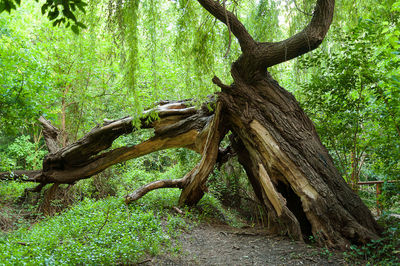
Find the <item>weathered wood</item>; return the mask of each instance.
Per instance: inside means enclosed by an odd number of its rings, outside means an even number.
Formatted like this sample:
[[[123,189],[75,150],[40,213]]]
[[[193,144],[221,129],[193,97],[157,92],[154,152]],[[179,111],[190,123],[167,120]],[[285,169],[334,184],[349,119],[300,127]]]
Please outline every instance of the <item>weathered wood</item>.
[[[126,196],[125,199],[125,203],[128,204],[132,202],[137,200],[145,195],[149,192],[156,189],[165,188],[183,188],[184,183],[184,179],[182,178],[183,179],[163,180],[158,180],[150,183],[136,190],[132,193]]]
[[[42,116],[37,120],[41,123],[43,131],[43,135],[49,152],[53,153],[59,150],[60,148],[58,137],[59,137],[60,132],[57,128],[52,125],[50,121],[47,120]]]
[[[206,190],[205,184],[209,175],[213,169],[218,157],[219,147],[220,142],[226,133],[226,129],[222,117],[222,107],[221,103],[217,103],[215,113],[212,121],[209,125],[209,128],[205,129],[204,132],[208,132],[204,147],[202,153],[202,157],[200,162],[189,174],[185,176],[186,183],[180,195],[179,204],[194,205],[198,203]]]
[[[234,82],[231,86],[224,85],[216,76],[212,81],[221,88],[219,100],[224,104],[224,115],[230,129],[234,134],[232,143],[246,171],[257,196],[268,211],[269,223],[274,229],[283,230],[294,237],[299,239],[311,234],[322,244],[332,247],[346,248],[351,243],[364,243],[379,236],[381,230],[368,209],[357,195],[351,191],[335,167],[332,159],[321,142],[312,123],[302,110],[294,97],[278,85],[267,71],[268,67],[291,59],[317,48],[323,40],[332,22],[335,0],[317,0],[312,19],[304,30],[284,41],[273,43],[261,43],[254,40],[233,13],[228,13],[229,20],[224,16],[227,12],[223,6],[216,1],[208,0],[199,0],[200,4],[219,20],[226,24],[231,24],[232,31],[239,40],[243,53],[232,65],[231,72]]]
[[[44,183],[71,184],[82,179],[88,178],[115,164],[153,152],[163,149],[185,147],[201,152],[203,148],[204,137],[201,133],[204,127],[210,122],[213,113],[205,105],[197,109],[191,106],[190,101],[173,101],[164,103],[150,110],[145,111],[141,119],[142,128],[155,128],[154,136],[148,140],[137,145],[123,147],[104,152],[111,147],[113,141],[121,135],[133,132],[132,117],[126,117],[116,120],[106,120],[103,126],[97,126],[79,140],[63,148],[57,144],[58,129],[42,117],[40,119],[44,129],[46,142],[50,152],[43,161],[43,169],[38,171],[17,171],[0,173],[0,179],[10,179]],[[160,118],[153,121],[148,118],[154,114]]]
[[[203,7],[219,20],[228,25],[238,40],[243,53],[232,65],[231,72],[234,82],[230,87],[222,83],[216,76],[212,81],[220,87],[215,114],[206,107],[196,109],[185,101],[161,102],[154,108],[146,112],[141,120],[143,128],[155,128],[155,136],[137,146],[123,147],[99,154],[110,147],[118,136],[133,132],[132,118],[128,117],[118,120],[108,121],[101,127],[96,127],[78,142],[58,150],[55,144],[58,133],[49,123],[43,122],[49,133],[45,136],[51,153],[44,159],[42,171],[25,172],[29,180],[44,183],[72,183],[100,172],[114,164],[155,151],[175,147],[186,147],[202,154],[202,160],[183,179],[154,181],[126,197],[128,203],[139,198],[151,190],[166,187],[177,187],[183,189],[178,203],[192,205],[198,202],[206,190],[206,181],[218,158],[223,162],[223,154],[219,150],[219,144],[228,129],[232,132],[231,143],[240,162],[244,167],[257,197],[267,211],[269,228],[278,233],[286,233],[299,240],[313,235],[317,242],[328,247],[345,248],[354,243],[361,244],[378,237],[382,230],[360,198],[350,189],[334,166],[332,158],[321,142],[311,121],[302,110],[293,95],[282,88],[268,73],[267,68],[301,55],[318,47],[325,37],[333,18],[334,0],[317,0],[312,19],[304,30],[284,41],[273,43],[263,43],[255,41],[235,15],[217,1],[211,0],[197,0]],[[161,119],[148,121],[153,112]],[[0,177],[11,178],[9,173],[0,173]]]
[[[317,48],[322,42],[332,22],[335,4],[335,0],[317,0],[311,21],[303,30],[287,39],[279,42],[258,42],[249,34],[247,30],[234,14],[226,10],[218,1],[210,0],[197,0],[201,5],[217,19],[225,24],[230,26],[232,32],[238,40],[243,53],[233,65],[233,70],[241,74],[242,80],[251,83],[255,78],[257,72],[264,72],[267,68],[289,60],[304,54]],[[235,82],[239,81],[237,78]]]
[[[364,243],[372,239],[377,238],[381,230],[368,209],[359,198],[347,185],[336,169],[331,158],[326,149],[321,143],[312,123],[301,109],[294,97],[278,85],[271,77],[267,77],[250,85],[245,83],[236,83],[222,92],[220,98],[224,104],[230,128],[242,142],[245,150],[250,159],[241,160],[254,187],[258,190],[256,194],[265,205],[269,213],[275,213],[270,217],[272,222],[285,223],[287,232],[296,237],[299,226],[303,235],[312,234],[320,243],[333,247],[343,248],[352,243]],[[286,213],[282,211],[285,206],[289,209]],[[282,229],[280,224],[271,226]],[[238,152],[240,160],[243,153]]]
[[[196,142],[194,145],[199,153],[202,153],[202,159],[194,168],[181,179],[171,180],[163,180],[152,182],[138,189],[131,194],[127,195],[125,199],[126,203],[130,203],[140,198],[150,191],[155,189],[175,187],[183,189],[179,200],[179,204],[194,205],[202,198],[206,190],[205,183],[217,160],[219,152],[219,144],[226,132],[226,129],[221,119],[221,112],[222,108],[221,104],[217,104],[215,113],[212,117],[211,122],[209,122],[197,136]]]

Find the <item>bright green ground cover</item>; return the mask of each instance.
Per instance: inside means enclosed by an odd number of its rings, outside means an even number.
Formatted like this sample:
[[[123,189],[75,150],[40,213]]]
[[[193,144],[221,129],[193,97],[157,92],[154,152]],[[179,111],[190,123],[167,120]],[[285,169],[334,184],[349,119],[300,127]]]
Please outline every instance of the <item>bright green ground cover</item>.
[[[147,254],[155,255],[162,245],[168,246],[171,238],[178,227],[185,224],[183,219],[171,216],[165,227],[161,226],[161,220],[163,216],[170,216],[165,212],[152,208],[147,205],[138,205],[126,206],[120,198],[108,198],[97,201],[86,199],[69,210],[57,216],[48,218],[30,227],[25,226],[11,233],[2,235],[0,239],[0,262],[7,264],[49,265],[70,264],[100,264],[130,263],[135,262]]]
[[[82,201],[77,200],[75,204],[60,213],[53,216],[38,218],[36,224],[18,217],[18,212],[22,211],[35,213],[36,207],[26,203],[18,209],[16,201],[27,185],[10,182],[0,182],[0,192],[2,196],[0,212],[0,220],[8,215],[15,224],[9,231],[0,231],[0,265],[70,265],[85,264],[89,265],[110,264],[125,264],[136,263],[161,252],[176,252],[180,249],[171,245],[171,240],[180,234],[181,230],[186,228],[204,219],[216,218],[232,225],[240,226],[241,222],[232,211],[226,211],[215,197],[209,194],[204,197],[197,207],[190,210],[186,208],[183,215],[178,214],[172,209],[178,202],[180,190],[176,189],[164,189],[151,192],[136,202],[128,206],[123,201],[123,195],[152,180],[179,176],[184,169],[179,163],[162,172],[154,171],[148,171],[138,168],[130,168],[119,175],[104,182],[103,186],[115,186],[117,195],[98,200],[94,199],[98,194],[93,192],[93,180],[86,180],[78,184],[75,193],[86,196]]]

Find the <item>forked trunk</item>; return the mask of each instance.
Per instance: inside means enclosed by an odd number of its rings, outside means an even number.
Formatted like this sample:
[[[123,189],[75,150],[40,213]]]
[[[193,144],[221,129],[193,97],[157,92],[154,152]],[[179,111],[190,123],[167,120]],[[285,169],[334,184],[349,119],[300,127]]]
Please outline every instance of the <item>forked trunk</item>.
[[[235,82],[232,86],[222,86],[222,92],[220,98],[224,105],[224,114],[229,123],[229,127],[234,134],[231,139],[238,155],[239,161],[244,167],[256,194],[267,210],[270,228],[278,233],[286,232],[295,239],[302,239],[311,236],[322,244],[332,247],[344,248],[351,243],[364,243],[377,237],[381,231],[369,210],[345,182],[335,167],[331,157],[321,142],[311,121],[305,114],[292,94],[283,89],[268,73],[259,73],[251,84],[243,81],[237,71],[233,69],[233,75]]]
[[[198,0],[202,6],[216,18],[228,26],[239,42],[242,54],[232,66],[231,72],[234,82],[231,86],[224,85],[217,77],[213,80],[221,89],[220,99],[223,105],[223,113],[230,129],[233,133],[232,140],[240,161],[246,170],[257,196],[264,204],[268,212],[270,226],[278,231],[283,231],[298,239],[312,235],[319,242],[328,246],[344,248],[351,243],[364,243],[379,236],[381,230],[367,208],[360,199],[347,185],[336,169],[330,156],[320,140],[312,123],[302,110],[293,96],[278,85],[267,72],[267,68],[299,56],[317,48],[324,39],[332,21],[334,9],[335,0],[317,0],[311,21],[302,31],[285,40],[278,42],[256,42],[236,16],[217,1],[211,0]]]

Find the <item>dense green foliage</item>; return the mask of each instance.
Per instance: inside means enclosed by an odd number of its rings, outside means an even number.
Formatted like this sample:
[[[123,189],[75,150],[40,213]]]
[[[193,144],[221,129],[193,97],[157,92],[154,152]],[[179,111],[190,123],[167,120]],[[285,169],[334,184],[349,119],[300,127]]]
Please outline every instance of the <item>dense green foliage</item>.
[[[128,208],[118,198],[100,201],[86,200],[76,205],[69,211],[51,219],[43,221],[32,229],[22,228],[10,235],[1,238],[1,261],[13,264],[18,264],[22,261],[31,264],[68,264],[127,263],[138,260],[146,252],[152,254],[156,253],[162,243],[166,243],[169,238],[168,234],[163,232],[160,219],[155,217],[152,210],[144,210],[140,207]]]
[[[345,257],[349,262],[353,264],[357,264],[356,259],[360,259],[368,265],[398,265],[400,262],[399,252],[400,240],[400,222],[398,218],[392,217],[388,215],[384,215],[379,218],[379,221],[386,229],[381,239],[373,240],[366,245],[359,247],[355,246],[351,246],[350,251],[344,253]]]
[[[41,114],[62,130],[62,140],[65,145],[78,139],[105,118],[114,119],[129,115],[136,117],[146,108],[163,99],[204,99],[219,89],[210,82],[213,75],[217,75],[226,83],[230,82],[229,66],[240,54],[238,43],[223,24],[217,22],[195,1],[184,0],[172,1],[83,1],[61,1],[76,4],[68,7],[73,13],[73,17],[64,6],[55,6],[56,1],[47,1],[48,7],[34,1],[22,1],[21,6],[9,13],[20,1],[7,1],[0,2],[0,172],[15,169],[40,169],[43,156],[47,153],[37,119]],[[387,0],[338,1],[333,25],[321,48],[299,59],[268,69],[280,83],[294,94],[313,121],[320,136],[346,181],[356,189],[358,180],[400,180],[400,1]],[[181,178],[200,158],[184,149],[156,153],[119,165],[92,179],[78,182],[66,195],[69,201],[58,197],[50,205],[56,216],[43,218],[43,201],[31,195],[25,198],[24,204],[19,204],[18,199],[30,185],[0,181],[0,261],[12,264],[85,264],[133,263],[160,251],[160,244],[168,248],[178,228],[185,228],[187,220],[174,214],[171,208],[177,202],[178,190],[165,190],[152,192],[133,206],[125,207],[121,201],[122,196],[149,182],[164,178]],[[277,41],[292,35],[307,23],[315,0],[296,1],[296,6],[290,1],[259,0],[255,1],[226,2],[228,9],[235,11],[257,41]],[[240,224],[230,212],[224,211],[219,201],[251,217],[252,222],[263,222],[263,214],[252,200],[253,196],[244,171],[236,161],[230,161],[210,177],[210,192],[200,204],[204,212],[186,211],[187,218],[199,219],[203,216],[215,216],[232,224]],[[364,247],[353,247],[353,252],[376,264],[384,254],[372,253],[374,249],[394,250],[398,243],[398,225],[391,224],[388,237]],[[387,212],[399,212],[400,183],[385,182],[380,200]],[[114,147],[136,144],[151,136],[151,132],[137,131],[131,135],[121,137],[114,143]],[[361,188],[360,194],[371,208],[375,208],[375,191]],[[52,27],[56,24],[73,28]]]
[[[297,66],[308,78],[300,83],[300,88],[294,92],[305,110],[311,117],[323,142],[328,148],[343,176],[353,188],[358,189],[357,182],[375,180],[399,180],[400,174],[400,78],[400,27],[399,2],[392,5],[385,3],[380,4],[374,14],[367,14],[352,24],[338,28],[333,27],[328,45],[310,55],[301,58]],[[381,200],[387,208],[398,200],[399,184],[388,184],[384,185],[384,194]]]
[[[61,24],[71,28],[74,33],[79,34],[79,28],[86,28],[86,25],[78,21],[75,13],[78,11],[85,13],[86,2],[79,0],[58,1],[54,0],[48,0],[42,4],[41,9],[42,14],[47,16],[50,21],[52,21],[52,26],[58,26]],[[10,12],[15,9],[21,4],[21,0],[2,0],[0,3],[0,14],[4,11]],[[38,0],[35,1],[38,2]]]

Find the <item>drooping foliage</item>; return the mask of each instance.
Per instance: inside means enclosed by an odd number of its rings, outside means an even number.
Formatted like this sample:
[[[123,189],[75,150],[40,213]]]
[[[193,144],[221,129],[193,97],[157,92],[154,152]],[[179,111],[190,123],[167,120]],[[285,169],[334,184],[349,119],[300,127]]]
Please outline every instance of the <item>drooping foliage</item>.
[[[195,2],[182,0],[165,2],[149,1],[135,2],[134,7],[132,2],[110,1],[107,6],[109,30],[113,33],[114,38],[121,50],[122,62],[126,71],[124,76],[125,84],[135,96],[137,106],[143,106],[143,94],[148,100],[149,96],[153,102],[171,95],[175,98],[204,98],[218,89],[211,83],[210,76],[217,75],[228,81],[232,80],[225,66],[232,63],[240,54],[240,49],[237,41],[227,27],[219,24],[214,17]],[[245,23],[251,25],[251,30],[257,36],[270,41],[277,40],[282,37],[279,27],[279,5],[273,1],[266,0],[255,3],[251,2],[244,2],[239,5],[234,2],[226,2],[226,8],[245,18]],[[164,12],[159,12],[160,8]]]
[[[87,26],[79,35],[66,32],[61,28],[50,27],[53,21],[48,22],[41,17],[39,5],[28,2],[10,15],[2,14],[2,68],[3,92],[1,114],[2,132],[6,133],[2,139],[4,158],[13,153],[5,145],[22,132],[28,134],[38,149],[42,144],[35,120],[41,113],[57,122],[69,135],[64,136],[65,141],[76,139],[102,117],[119,117],[129,114],[138,115],[145,108],[162,99],[204,98],[218,89],[211,84],[210,76],[216,74],[228,83],[231,79],[226,67],[241,53],[238,43],[226,27],[219,23],[194,1],[111,1],[87,2],[86,13],[76,12],[76,18]],[[379,178],[397,179],[399,169],[397,148],[399,124],[398,117],[398,15],[398,2],[366,0],[361,2],[342,1],[337,4],[333,29],[328,37],[329,42],[323,43],[323,49],[301,60],[274,67],[270,70],[287,88],[295,93],[304,107],[313,118],[325,143],[329,148],[345,178],[351,179],[352,175],[362,179]],[[313,1],[274,1],[265,0],[254,2],[224,2],[226,8],[239,16],[253,35],[260,41],[276,41],[288,36],[304,26],[313,8]],[[19,27],[19,21],[34,19],[30,27]],[[1,160],[5,170],[16,164],[7,160]]]

